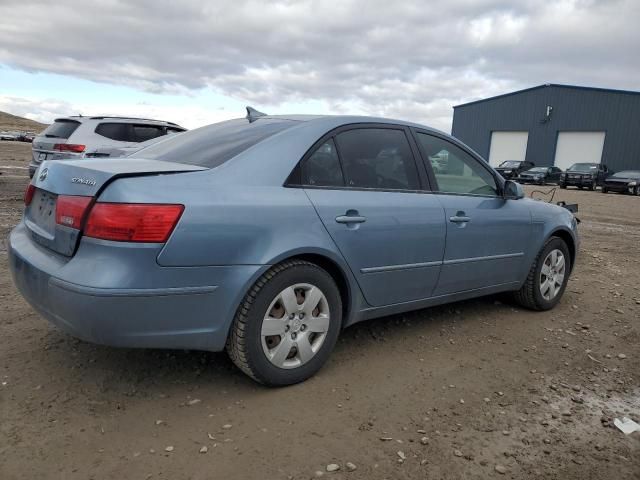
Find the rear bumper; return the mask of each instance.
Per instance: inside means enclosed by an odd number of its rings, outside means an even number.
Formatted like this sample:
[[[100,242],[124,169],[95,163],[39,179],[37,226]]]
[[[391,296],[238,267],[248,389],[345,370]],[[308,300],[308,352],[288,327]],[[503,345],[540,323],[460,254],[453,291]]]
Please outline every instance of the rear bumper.
[[[137,249],[115,245],[111,242],[84,243],[72,259],[56,255],[33,242],[26,228],[22,222],[11,233],[9,239],[9,263],[14,282],[21,293],[36,311],[57,327],[71,335],[89,342],[121,347],[188,349],[219,351],[224,348],[228,330],[245,288],[268,267],[253,266],[197,267],[160,267],[155,261],[158,247]]]

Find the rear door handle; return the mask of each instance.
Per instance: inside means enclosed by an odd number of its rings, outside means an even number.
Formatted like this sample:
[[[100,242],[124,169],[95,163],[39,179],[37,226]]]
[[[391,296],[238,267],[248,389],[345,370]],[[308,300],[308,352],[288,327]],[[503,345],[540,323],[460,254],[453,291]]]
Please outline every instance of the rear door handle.
[[[470,217],[466,216],[465,212],[461,211],[457,211],[455,216],[451,216],[449,220],[454,223],[467,223],[471,221]]]
[[[354,210],[348,210],[345,215],[336,216],[335,220],[337,223],[346,224],[350,224],[363,223],[366,221],[366,217],[360,216],[358,212]]]

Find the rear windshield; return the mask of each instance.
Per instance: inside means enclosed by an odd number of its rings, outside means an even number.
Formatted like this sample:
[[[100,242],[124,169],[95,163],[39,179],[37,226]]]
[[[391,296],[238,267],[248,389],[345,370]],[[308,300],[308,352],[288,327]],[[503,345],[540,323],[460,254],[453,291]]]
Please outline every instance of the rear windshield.
[[[272,119],[263,118],[250,123],[245,119],[231,120],[192,130],[171,137],[161,142],[153,144],[134,153],[129,157],[175,162],[211,168],[218,166],[263,140],[275,134],[293,126],[298,123],[290,120]]]
[[[41,135],[51,138],[57,138],[68,139],[71,135],[78,127],[81,123],[73,120],[59,119],[50,125],[43,131]]]
[[[534,167],[530,169],[529,168],[528,172],[532,172],[543,173],[547,172],[548,168],[549,167]]]

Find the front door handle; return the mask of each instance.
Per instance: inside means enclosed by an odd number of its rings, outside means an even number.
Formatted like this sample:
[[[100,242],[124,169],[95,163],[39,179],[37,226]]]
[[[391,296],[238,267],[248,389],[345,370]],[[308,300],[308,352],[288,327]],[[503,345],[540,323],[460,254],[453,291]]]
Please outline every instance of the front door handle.
[[[337,223],[346,224],[352,224],[363,223],[366,221],[366,217],[360,216],[358,210],[348,210],[345,215],[336,216],[335,220]]]

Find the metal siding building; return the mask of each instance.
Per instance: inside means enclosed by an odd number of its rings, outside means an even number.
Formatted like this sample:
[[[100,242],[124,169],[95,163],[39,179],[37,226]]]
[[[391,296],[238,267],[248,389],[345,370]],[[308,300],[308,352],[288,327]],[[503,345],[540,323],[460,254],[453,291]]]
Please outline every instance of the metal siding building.
[[[594,158],[600,157],[599,148],[603,149],[600,161],[608,166],[610,170],[640,169],[640,92],[549,84],[456,106],[453,118],[452,134],[468,145],[485,158],[490,159],[492,137],[507,139],[509,134],[501,132],[528,132],[524,145],[519,145],[522,152],[526,151],[526,158],[512,158],[516,160],[529,160],[540,166],[554,165],[561,150],[555,151],[562,139],[562,152],[579,151],[580,136],[573,132],[585,132],[583,138],[588,141],[582,151]],[[501,150],[494,144],[493,149],[496,156],[499,151],[509,151],[509,146],[506,142]],[[516,133],[511,136],[518,142]],[[547,117],[548,107],[552,109]],[[517,145],[511,149],[517,151]]]

